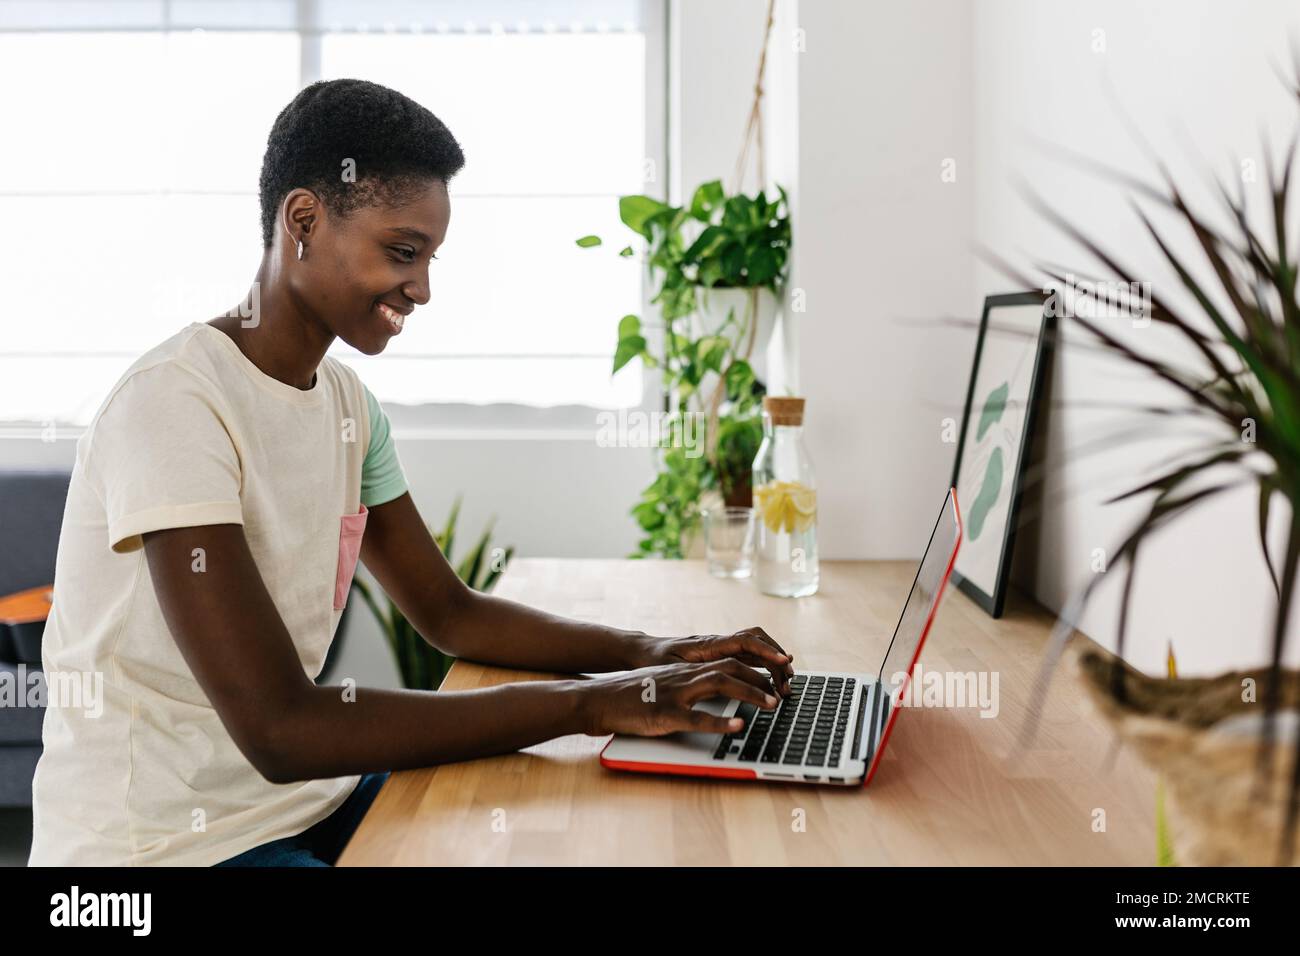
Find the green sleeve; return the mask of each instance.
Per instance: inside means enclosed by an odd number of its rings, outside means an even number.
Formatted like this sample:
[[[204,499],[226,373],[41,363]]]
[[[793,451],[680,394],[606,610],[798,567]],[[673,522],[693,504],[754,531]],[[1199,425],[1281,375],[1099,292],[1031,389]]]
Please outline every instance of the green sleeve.
[[[401,496],[408,488],[391,434],[389,420],[372,393],[364,386],[370,424],[370,435],[368,447],[363,463],[360,500],[368,508],[383,504]]]

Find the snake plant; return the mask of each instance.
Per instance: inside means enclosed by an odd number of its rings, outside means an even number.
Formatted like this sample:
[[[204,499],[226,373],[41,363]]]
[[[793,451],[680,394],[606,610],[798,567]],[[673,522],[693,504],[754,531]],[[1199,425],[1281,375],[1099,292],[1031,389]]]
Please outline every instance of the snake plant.
[[[377,620],[396,662],[404,687],[409,689],[436,690],[441,684],[455,659],[426,642],[393,601],[381,592],[383,606],[371,588],[358,575],[353,584]],[[474,546],[459,564],[453,566],[461,580],[476,590],[487,593],[494,586],[515,551],[513,545],[502,550],[489,548],[494,520],[488,525]],[[442,553],[453,563],[452,551],[462,498],[457,497],[442,532],[431,531]]]

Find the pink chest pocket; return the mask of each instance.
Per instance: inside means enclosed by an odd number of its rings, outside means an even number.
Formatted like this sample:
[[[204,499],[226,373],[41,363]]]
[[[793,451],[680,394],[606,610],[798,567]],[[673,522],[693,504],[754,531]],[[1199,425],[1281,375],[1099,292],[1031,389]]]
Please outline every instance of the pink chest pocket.
[[[368,513],[366,506],[362,504],[358,513],[343,515],[340,520],[340,532],[333,609],[340,610],[344,608],[355,572]]]

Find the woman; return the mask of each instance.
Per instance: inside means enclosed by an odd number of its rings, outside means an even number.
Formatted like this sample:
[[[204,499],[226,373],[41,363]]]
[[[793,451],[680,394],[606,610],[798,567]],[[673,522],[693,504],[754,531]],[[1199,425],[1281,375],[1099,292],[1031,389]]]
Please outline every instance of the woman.
[[[44,635],[43,661],[52,692],[34,784],[33,864],[332,865],[389,771],[508,752],[561,735],[736,730],[740,724],[690,709],[695,702],[720,693],[770,709],[788,689],[792,659],[758,627],[731,634],[666,638],[563,619],[466,588],[440,553],[408,492],[383,412],[353,371],[325,354],[336,336],[367,355],[381,352],[414,308],[429,301],[429,264],[447,234],[450,211],[447,183],[464,164],[461,148],[435,115],[395,91],[361,80],[313,83],[284,108],[271,130],[260,179],[263,258],[248,300],[256,308],[190,325],[140,358],[116,384],[79,443],[57,558],[53,611]],[[457,657],[514,667],[559,672],[625,671],[597,679],[536,682],[454,693],[316,686],[359,557],[429,643]],[[102,698],[70,707],[53,689],[92,676]]]

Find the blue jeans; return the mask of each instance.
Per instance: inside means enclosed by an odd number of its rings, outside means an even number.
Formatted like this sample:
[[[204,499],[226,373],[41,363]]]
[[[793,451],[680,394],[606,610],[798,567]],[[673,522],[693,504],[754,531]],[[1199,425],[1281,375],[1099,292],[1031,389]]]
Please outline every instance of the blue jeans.
[[[333,866],[389,775],[389,772],[364,774],[354,790],[334,812],[302,833],[260,845],[219,863],[215,866],[328,867]]]

